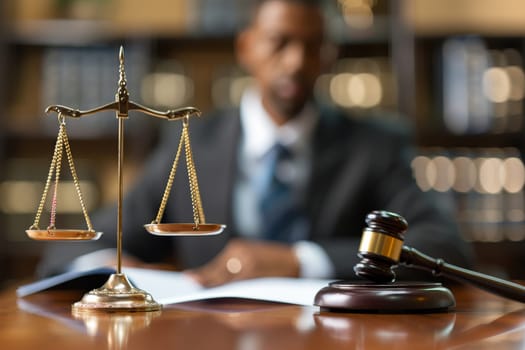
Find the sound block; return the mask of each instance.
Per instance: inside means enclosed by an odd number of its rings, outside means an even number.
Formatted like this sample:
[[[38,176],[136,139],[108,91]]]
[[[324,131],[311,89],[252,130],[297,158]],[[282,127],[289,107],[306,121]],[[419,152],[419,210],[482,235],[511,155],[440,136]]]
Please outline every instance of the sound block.
[[[335,281],[320,290],[315,296],[314,304],[320,307],[321,311],[342,312],[403,313],[420,313],[443,312],[455,306],[455,299],[451,291],[439,283],[415,282],[396,282],[388,284],[379,284],[371,282],[343,281]]]

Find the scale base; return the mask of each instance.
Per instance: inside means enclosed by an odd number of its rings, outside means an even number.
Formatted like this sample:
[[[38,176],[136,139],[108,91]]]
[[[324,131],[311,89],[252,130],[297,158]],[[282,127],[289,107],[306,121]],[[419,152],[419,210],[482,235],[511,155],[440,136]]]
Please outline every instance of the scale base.
[[[161,305],[154,300],[150,294],[133,286],[124,274],[112,274],[102,287],[93,290],[84,295],[81,300],[73,304],[72,309],[73,313],[81,313],[94,311],[117,312],[123,311],[128,312],[140,312],[157,311],[161,309]]]
[[[444,312],[455,306],[455,299],[451,291],[439,283],[415,282],[397,282],[389,284],[377,284],[369,282],[335,281],[322,289],[315,295],[314,304],[320,307],[322,311],[343,312],[364,312],[387,313],[417,313]]]

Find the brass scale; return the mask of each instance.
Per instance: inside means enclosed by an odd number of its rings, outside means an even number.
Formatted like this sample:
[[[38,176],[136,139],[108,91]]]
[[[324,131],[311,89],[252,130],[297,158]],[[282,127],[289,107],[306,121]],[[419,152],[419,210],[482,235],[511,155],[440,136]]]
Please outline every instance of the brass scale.
[[[224,225],[206,223],[200,195],[189,135],[189,120],[191,116],[200,116],[200,111],[192,107],[188,107],[162,112],[141,105],[129,100],[124,63],[124,51],[121,45],[119,53],[119,79],[115,101],[89,110],[82,111],[59,105],[53,105],[46,108],[46,113],[55,112],[58,116],[59,130],[48,175],[37,211],[34,222],[26,232],[30,238],[43,241],[89,241],[99,239],[102,233],[93,229],[82,195],[66,130],[66,117],[77,118],[103,111],[114,110],[118,121],[118,185],[117,228],[117,261],[116,272],[110,276],[104,285],[85,294],[81,300],[72,305],[73,312],[82,313],[93,311],[159,311],[161,307],[150,294],[133,286],[122,270],[122,221],[123,175],[124,124],[130,110],[140,111],[145,114],[171,121],[181,120],[183,125],[179,143],[156,218],[149,224],[143,225],[150,234],[161,236],[188,236],[213,235],[221,233],[225,227]],[[64,150],[84,217],[88,229],[61,229],[56,227],[57,193]],[[178,164],[183,152],[186,160],[194,223],[160,223],[170,193]],[[53,184],[50,211],[50,223],[46,229],[40,229],[39,224],[52,182]]]

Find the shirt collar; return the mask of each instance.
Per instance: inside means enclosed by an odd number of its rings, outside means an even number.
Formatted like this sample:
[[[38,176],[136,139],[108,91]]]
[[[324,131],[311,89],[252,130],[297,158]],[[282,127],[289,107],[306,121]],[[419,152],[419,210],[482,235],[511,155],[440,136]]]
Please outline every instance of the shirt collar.
[[[244,93],[240,103],[241,123],[243,134],[243,154],[249,158],[260,159],[272,148],[274,144],[279,143],[287,147],[293,152],[305,152],[310,142],[313,129],[318,119],[318,116],[314,107],[309,103],[298,116],[281,126],[276,125],[263,107],[259,92],[255,88],[250,88]]]

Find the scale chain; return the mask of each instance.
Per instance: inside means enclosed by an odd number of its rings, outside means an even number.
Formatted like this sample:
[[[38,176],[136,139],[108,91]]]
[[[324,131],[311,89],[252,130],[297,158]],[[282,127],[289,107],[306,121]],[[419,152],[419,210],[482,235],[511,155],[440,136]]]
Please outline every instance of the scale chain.
[[[195,166],[192,154],[188,128],[189,118],[187,115],[183,121],[183,126],[180,139],[176,153],[161,202],[156,218],[152,223],[159,224],[164,213],[169,195],[173,184],[183,147],[185,153],[188,176],[189,181],[193,215],[195,228],[198,229],[199,224],[204,224],[205,222],[204,212],[202,206]]]
[[[94,231],[80,190],[80,185],[74,164],[73,158],[65,126],[65,120],[63,116],[59,115],[60,126],[50,167],[44,189],[34,222],[30,229],[38,229],[39,224],[49,190],[53,173],[55,176],[55,181],[53,191],[53,196],[51,204],[50,217],[50,223],[47,229],[52,230],[56,229],[55,225],[56,221],[58,186],[60,178],[61,165],[62,161],[62,154],[65,147],[65,150],[71,172],[84,217],[89,231]]]
[[[57,201],[58,187],[60,175],[62,159],[62,155],[64,143],[64,123],[63,120],[60,124],[58,138],[59,147],[58,147],[56,155],[55,170],[55,180],[52,199],[51,208],[50,221],[49,225],[46,229],[51,230],[56,229],[55,225],[56,221],[56,213]]]
[[[92,223],[88,215],[84,200],[80,189],[80,185],[76,171],[70,146],[69,142],[68,137],[65,131],[65,127],[64,126],[63,137],[63,143],[65,147],[67,157],[74,184],[79,200],[83,214],[85,220],[89,231],[93,231]]]
[[[174,161],[172,164],[172,166],[161,202],[155,221],[152,223],[160,223],[162,217],[164,213],[168,198],[171,191],[177,168],[179,161],[182,148],[184,143],[184,139],[181,134],[181,136]],[[183,129],[182,133],[185,131]]]
[[[185,144],[185,148],[187,168],[190,186],[190,192],[192,204],[194,219],[197,229],[199,224],[204,224],[205,220],[198,183],[198,181],[191,149],[188,129],[187,125],[189,120],[184,119],[184,126],[183,133]]]
[[[38,229],[39,224],[47,196],[49,189],[52,177],[56,166],[57,158],[57,154],[61,147],[61,138],[60,133],[57,138],[53,155],[51,163],[46,181],[43,192],[37,211],[34,222],[30,229]]]

